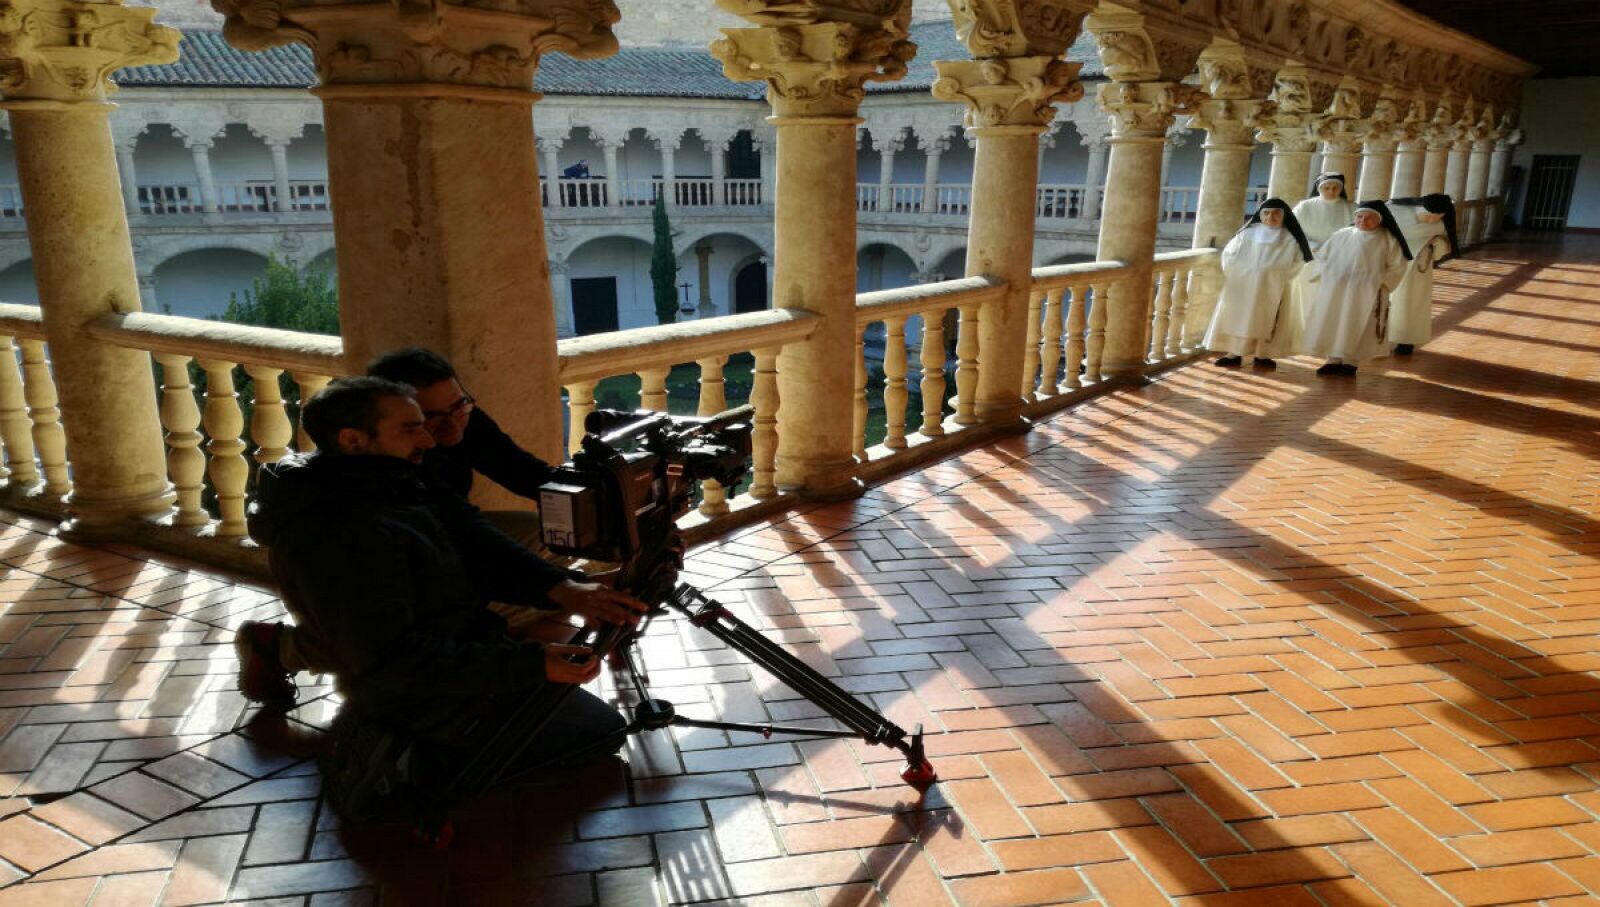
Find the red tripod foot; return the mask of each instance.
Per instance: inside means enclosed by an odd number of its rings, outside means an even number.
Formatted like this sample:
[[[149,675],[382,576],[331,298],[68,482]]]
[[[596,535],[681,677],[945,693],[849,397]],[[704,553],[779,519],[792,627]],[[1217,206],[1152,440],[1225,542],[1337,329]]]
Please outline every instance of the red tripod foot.
[[[413,836],[432,849],[443,851],[449,849],[455,833],[453,823],[447,820],[437,825],[426,822],[420,823],[412,828]]]
[[[907,765],[899,777],[920,793],[925,793],[938,779],[937,773],[931,763],[926,757],[923,741],[923,728],[919,723],[906,750]]]

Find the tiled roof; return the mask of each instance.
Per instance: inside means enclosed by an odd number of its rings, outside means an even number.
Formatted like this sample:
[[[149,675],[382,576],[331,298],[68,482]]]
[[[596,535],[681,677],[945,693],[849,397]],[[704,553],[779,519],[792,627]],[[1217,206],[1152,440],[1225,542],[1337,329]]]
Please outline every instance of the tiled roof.
[[[763,83],[732,83],[722,75],[721,65],[702,48],[628,47],[613,57],[596,60],[580,60],[554,53],[543,59],[535,86],[550,95],[591,95],[716,98],[756,101],[765,95]],[[180,49],[180,60],[175,64],[126,68],[118,72],[115,80],[123,86],[301,88],[316,84],[316,74],[309,50],[301,45],[280,46],[263,52],[243,52],[228,45],[217,31],[186,31]],[[966,58],[966,51],[955,39],[949,20],[913,25],[911,37],[920,47],[904,81],[869,84],[869,91],[882,92],[927,90],[936,77],[932,60]],[[1085,62],[1081,77],[1099,77],[1101,70],[1092,40],[1085,35],[1069,52],[1068,58]]]

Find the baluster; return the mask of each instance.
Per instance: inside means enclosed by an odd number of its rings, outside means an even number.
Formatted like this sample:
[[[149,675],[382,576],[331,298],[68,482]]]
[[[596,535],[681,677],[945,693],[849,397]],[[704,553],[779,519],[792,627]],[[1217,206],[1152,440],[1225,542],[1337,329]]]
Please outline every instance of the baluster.
[[[210,440],[206,446],[209,455],[208,472],[216,495],[220,522],[215,530],[217,538],[237,538],[245,535],[245,491],[249,470],[244,454],[248,445],[240,438],[245,426],[234,383],[233,373],[236,363],[222,360],[198,360],[207,377],[206,398],[202,423]]]
[[[288,445],[294,434],[282,399],[279,379],[284,369],[261,365],[246,365],[245,370],[254,383],[253,407],[250,426],[250,437],[257,447],[254,458],[258,464],[274,463],[289,454]]]
[[[1086,344],[1086,375],[1089,380],[1097,382],[1102,380],[1101,368],[1107,320],[1107,314],[1105,304],[1106,284],[1092,285],[1092,296],[1089,302],[1088,319],[1089,326]]]
[[[698,360],[700,389],[698,413],[702,417],[715,415],[727,409],[726,401],[724,369],[728,357],[718,355]],[[702,501],[699,510],[702,515],[712,517],[729,512],[726,489],[715,480],[707,479],[702,482]]]
[[[853,450],[857,461],[863,463],[867,462],[866,444],[865,440],[868,411],[866,390],[868,379],[864,348],[864,336],[867,325],[858,325],[856,332],[855,357],[855,378],[853,422]]]
[[[906,315],[888,317],[885,322],[886,338],[884,365],[885,378],[884,401],[886,412],[886,435],[884,443],[889,449],[903,449],[907,447],[906,432],[906,416],[909,394],[907,383],[908,361],[906,342]]]
[[[1180,355],[1183,351],[1189,304],[1189,285],[1192,279],[1193,271],[1189,269],[1181,269],[1174,273],[1171,305],[1172,311],[1166,343],[1166,354],[1170,357]]]
[[[1088,285],[1079,285],[1071,288],[1071,298],[1067,321],[1066,362],[1065,367],[1066,385],[1070,388],[1078,388],[1082,386],[1082,372],[1084,364],[1085,342],[1085,311]],[[1065,295],[1067,291],[1063,290],[1062,305],[1068,305]]]
[[[568,431],[568,448],[570,454],[575,454],[581,450],[581,444],[585,431],[584,427],[587,416],[595,410],[595,401],[594,394],[597,381],[582,381],[567,385],[569,418]]]
[[[190,356],[181,354],[155,354],[161,369],[161,388],[160,415],[167,447],[168,476],[175,489],[177,498],[174,525],[182,527],[206,526],[211,521],[201,502],[205,470],[205,457],[199,448],[204,439],[199,431],[201,416],[189,375]]]
[[[301,412],[303,413],[304,405],[330,382],[331,377],[294,371],[291,376],[298,386]],[[303,452],[315,450],[316,446],[301,424],[296,427],[296,450]]]
[[[752,443],[753,475],[750,495],[757,500],[765,500],[776,496],[775,475],[775,462],[778,443],[777,416],[781,401],[778,393],[777,374],[777,361],[781,348],[767,348],[754,351],[755,367],[751,401],[755,409]]]
[[[1156,360],[1164,359],[1164,350],[1169,318],[1171,283],[1169,273],[1157,270],[1154,274],[1155,294],[1153,309],[1154,315],[1150,346],[1150,358]]]
[[[923,420],[920,432],[927,437],[938,437],[944,435],[943,422],[944,418],[943,401],[946,384],[945,364],[946,358],[943,310],[931,310],[921,313],[922,333],[920,355],[920,363],[922,370],[920,389],[923,405]]]
[[[0,439],[4,442],[6,465],[9,471],[9,483],[12,488],[29,489],[39,480],[39,472],[35,460],[34,445],[21,376],[12,337],[0,337]]]
[[[957,398],[956,423],[962,425],[972,425],[978,422],[975,412],[975,392],[978,381],[979,325],[979,307],[975,305],[960,306],[960,316],[957,343],[957,354],[958,364],[956,374]]]
[[[1049,294],[1044,291],[1034,291],[1029,293],[1029,298],[1024,355],[1024,363],[1020,394],[1023,400],[1034,403],[1038,398],[1037,388],[1041,359],[1040,348],[1042,311],[1045,298]]]
[[[638,374],[641,380],[641,407],[658,412],[667,412],[667,399],[666,382],[671,366],[639,370]]]
[[[66,495],[71,489],[70,473],[67,464],[65,434],[60,422],[59,401],[44,341],[33,339],[21,339],[23,387],[31,424],[31,434],[45,481],[43,490],[48,496]]]
[[[1038,394],[1042,396],[1054,395],[1059,391],[1058,374],[1061,366],[1062,344],[1062,306],[1065,301],[1065,288],[1046,293],[1044,301],[1040,371]]]

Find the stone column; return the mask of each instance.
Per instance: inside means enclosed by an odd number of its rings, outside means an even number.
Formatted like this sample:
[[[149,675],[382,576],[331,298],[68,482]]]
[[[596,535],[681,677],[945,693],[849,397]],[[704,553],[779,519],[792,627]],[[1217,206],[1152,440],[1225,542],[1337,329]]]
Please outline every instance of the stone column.
[[[1102,364],[1102,374],[1140,376],[1144,371],[1150,339],[1153,259],[1162,188],[1159,182],[1162,148],[1176,115],[1186,113],[1205,96],[1200,89],[1177,81],[1190,73],[1203,46],[1183,43],[1202,39],[1192,32],[1157,34],[1155,20],[1103,3],[1085,22],[1096,39],[1109,82],[1099,87],[1098,102],[1111,118],[1110,156],[1105,189],[1105,212],[1102,218],[1096,259],[1125,261],[1133,268],[1129,277],[1110,286],[1106,298],[1106,330]]]
[[[129,215],[138,215],[142,211],[138,196],[137,174],[135,160],[136,140],[116,143],[115,151],[125,212]]]
[[[899,129],[894,132],[892,137],[876,141],[880,155],[879,170],[879,192],[877,200],[877,209],[880,213],[893,211],[893,176],[895,159],[899,151],[903,149],[905,142],[905,129]]]
[[[1347,192],[1353,201],[1359,197],[1359,180],[1362,158],[1362,146],[1360,142],[1337,139],[1323,143],[1323,161],[1320,172],[1344,174],[1346,180]]]
[[[551,258],[548,262],[556,335],[559,339],[574,336],[574,313],[572,307],[571,292],[569,275],[570,267],[566,259]]]
[[[1491,238],[1497,237],[1501,231],[1508,203],[1506,179],[1515,146],[1523,141],[1522,132],[1512,127],[1512,121],[1508,118],[1501,123],[1500,137],[1495,140],[1495,147],[1490,159],[1488,191],[1489,196],[1498,200],[1494,207],[1494,214],[1487,226],[1487,235]]]
[[[1019,23],[1007,31],[965,36],[974,60],[934,61],[938,76],[931,89],[935,98],[964,104],[967,134],[977,140],[973,171],[966,276],[986,276],[1007,281],[1005,296],[980,308],[978,315],[978,368],[974,387],[971,376],[957,375],[958,392],[974,401],[970,416],[958,412],[957,418],[1004,427],[1023,427],[1023,395],[1033,389],[1023,387],[1032,271],[1039,160],[1039,138],[1055,115],[1054,103],[1081,100],[1084,90],[1076,75],[1081,65],[1058,59],[1076,38],[1080,19],[1065,15],[1049,29],[1042,23]],[[1010,3],[992,2],[983,11],[997,12]],[[960,330],[968,330],[970,323],[964,314]]]
[[[734,135],[731,131],[713,131],[701,127],[700,132],[707,148],[711,164],[712,200],[713,205],[727,205],[726,180],[726,150]]]
[[[708,318],[716,314],[711,291],[711,274],[710,259],[714,249],[709,241],[703,241],[696,244],[693,249],[697,259],[697,272],[699,285],[698,318]]]
[[[293,206],[287,156],[288,141],[272,140],[267,143],[271,156],[274,174],[275,196],[274,211],[287,212],[293,210]]]
[[[768,206],[773,205],[776,197],[776,176],[777,172],[776,133],[771,130],[753,130],[753,143],[759,155],[762,186],[762,204]],[[769,266],[768,271],[769,284],[772,276],[772,270]],[[852,186],[852,199],[854,190]]]
[[[664,133],[655,140],[661,156],[661,168],[662,176],[661,195],[664,205],[670,210],[677,207],[675,153],[681,142],[683,133],[678,131],[674,133]]]
[[[1176,149],[1184,143],[1185,139],[1180,133],[1169,133],[1163,144],[1161,159],[1160,184],[1164,189],[1170,186],[1170,172],[1171,162]]]
[[[774,285],[772,299],[775,308],[809,312],[821,317],[808,341],[786,345],[778,359],[779,411],[775,484],[815,497],[830,498],[859,495],[862,486],[855,476],[853,399],[856,367],[853,357],[840,354],[856,347],[855,302],[856,286],[855,133],[864,81],[901,79],[915,48],[908,42],[910,0],[877,3],[884,16],[869,23],[821,0],[718,0],[719,5],[761,27],[729,29],[710,48],[732,81],[766,81],[777,134]]]
[[[357,371],[378,352],[404,345],[425,345],[449,357],[472,392],[521,445],[550,461],[562,458],[562,415],[555,349],[556,323],[538,182],[531,85],[542,52],[554,50],[585,58],[613,54],[618,45],[610,29],[619,16],[610,2],[575,5],[557,0],[523,0],[510,11],[487,11],[450,0],[428,3],[350,2],[333,10],[314,0],[284,0],[231,11],[223,34],[236,46],[249,50],[297,40],[313,44],[322,82],[314,91],[324,105],[343,335],[348,366]],[[481,503],[513,507],[515,499],[485,489]]]
[[[1251,69],[1242,47],[1234,42],[1218,39],[1201,54],[1198,64],[1202,84],[1210,97],[1196,105],[1190,125],[1205,131],[1204,153],[1195,229],[1192,240],[1193,248],[1220,247],[1239,229],[1247,197],[1251,159],[1255,147],[1254,129],[1263,117],[1270,117],[1277,105],[1263,99],[1251,99]]]
[[[1107,164],[1109,157],[1110,145],[1104,140],[1086,142],[1088,154],[1085,178],[1085,192],[1083,206],[1083,217],[1090,220],[1098,219]]]
[[[614,137],[596,137],[596,141],[600,146],[604,158],[606,191],[607,195],[605,207],[616,208],[623,206],[623,185],[620,172],[619,150],[626,136]]]
[[[1466,244],[1475,245],[1483,242],[1489,213],[1487,206],[1490,156],[1493,152],[1496,140],[1491,128],[1485,128],[1477,132],[1471,149],[1468,163],[1465,196],[1468,201],[1484,202],[1472,215],[1461,238]]]
[[[1425,100],[1418,98],[1409,103],[1405,117],[1395,128],[1393,136],[1397,144],[1389,197],[1414,197],[1421,194],[1426,144],[1424,137],[1426,122]]]
[[[1449,148],[1444,180],[1444,190],[1452,199],[1458,203],[1466,199],[1469,160],[1474,142],[1470,137],[1458,138],[1452,142]]]
[[[1269,97],[1274,106],[1272,114],[1261,116],[1257,139],[1272,146],[1268,196],[1279,198],[1292,204],[1304,195],[1311,175],[1311,158],[1317,144],[1312,129],[1312,109],[1309,72],[1303,64],[1291,62],[1284,65],[1275,76],[1274,87]]]
[[[563,143],[558,139],[549,139],[540,136],[536,141],[537,153],[544,158],[543,169],[546,205],[555,208],[565,206],[559,181],[561,173],[559,162],[559,149]]]
[[[1366,121],[1358,186],[1365,198],[1387,199],[1395,196],[1392,189],[1398,140],[1397,131],[1401,113],[1392,88],[1386,86],[1375,104],[1372,114]]]
[[[949,146],[951,140],[948,131],[934,136],[922,138],[925,155],[924,189],[921,210],[925,213],[938,213],[938,192],[939,176],[943,153]]]
[[[109,75],[119,67],[176,62],[179,33],[150,23],[155,10],[72,0],[11,0],[7,16],[0,19],[0,66],[7,72],[1,104],[9,120],[43,320],[59,398],[73,487],[67,501],[74,527],[89,535],[111,535],[133,522],[166,514],[175,498],[166,477],[165,453],[148,355],[98,340],[87,334],[87,326],[105,314],[140,311],[139,287],[109,118]]]
[[[218,214],[220,209],[219,199],[209,158],[209,152],[212,140],[208,139],[189,140],[187,144],[190,151],[200,194],[201,210],[206,214]]]
[[[1218,38],[1201,55],[1198,68],[1209,98],[1196,104],[1190,124],[1206,132],[1201,182],[1192,247],[1222,247],[1240,226],[1247,196],[1255,127],[1261,117],[1270,116],[1276,106],[1270,101],[1249,98],[1252,91],[1251,69],[1241,45]],[[1211,306],[1200,301],[1215,300],[1216,291],[1190,292],[1183,334],[1185,345],[1201,335],[1212,314]],[[1196,279],[1215,280],[1202,272]]]

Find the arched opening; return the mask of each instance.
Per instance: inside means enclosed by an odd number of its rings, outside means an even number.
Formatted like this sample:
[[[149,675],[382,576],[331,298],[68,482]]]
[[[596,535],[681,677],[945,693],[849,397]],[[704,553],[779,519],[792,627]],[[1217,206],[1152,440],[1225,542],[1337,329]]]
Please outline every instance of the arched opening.
[[[144,301],[154,311],[190,317],[206,318],[223,315],[232,297],[243,299],[244,293],[252,288],[254,282],[266,270],[267,258],[259,253],[227,248],[208,248],[181,253],[166,260],[155,268],[155,300]]]
[[[568,258],[568,276],[575,334],[584,335],[657,324],[650,273],[651,245],[643,240],[622,236],[608,236],[589,241],[576,249]]]
[[[26,259],[0,271],[0,302],[33,305],[39,305],[39,297],[31,259]]]
[[[916,264],[912,257],[897,247],[884,243],[871,243],[858,250],[857,267],[857,292],[865,292],[909,286],[916,282],[912,276],[916,271]]]
[[[337,258],[335,249],[330,249],[313,258],[305,267],[305,271],[320,273],[326,276],[331,283],[337,284]]]
[[[767,264],[759,258],[738,269],[734,276],[734,313],[742,313],[766,310],[770,305],[767,296]]]
[[[169,125],[156,123],[150,125],[140,138],[135,153],[138,196],[142,213],[161,214],[200,211],[201,199],[192,156],[181,138]]]
[[[680,315],[680,320],[729,314],[737,310],[737,273],[749,262],[763,255],[763,250],[748,237],[730,233],[714,233],[695,240],[686,247],[680,247],[678,285],[688,284],[686,301],[680,291],[679,301],[695,311],[691,314]],[[764,284],[761,296],[755,304],[765,309]]]

